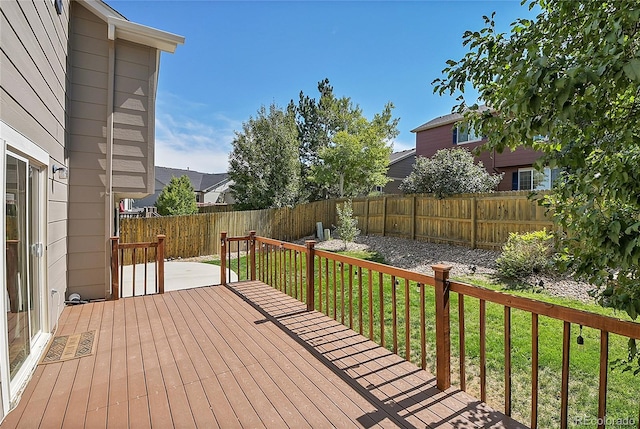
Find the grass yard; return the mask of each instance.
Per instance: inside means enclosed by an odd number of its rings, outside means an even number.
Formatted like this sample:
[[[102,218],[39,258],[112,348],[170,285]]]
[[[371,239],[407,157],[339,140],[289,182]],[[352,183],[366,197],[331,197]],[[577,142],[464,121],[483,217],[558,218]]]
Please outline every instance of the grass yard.
[[[369,271],[358,272],[357,267],[337,264],[334,272],[333,261],[322,260],[316,266],[315,277],[317,309],[368,336],[370,323],[369,309],[372,302],[373,340],[381,344],[380,307],[382,301],[384,317],[384,347],[394,350],[392,299],[393,287],[390,276],[383,275],[383,298],[380,302],[377,273],[373,273],[373,294],[369,296]],[[600,340],[600,331],[572,325],[570,362],[569,427],[580,427],[579,422],[597,417]],[[539,373],[538,428],[560,427],[560,405],[563,322],[546,317],[539,316]],[[531,393],[531,314],[523,311],[511,309],[512,416],[527,425],[530,421]],[[486,322],[487,402],[496,409],[504,409],[504,306],[486,302]],[[607,417],[612,421],[633,419],[637,427],[640,411],[640,377],[617,369],[608,373]],[[420,292],[414,281],[407,286],[403,278],[396,285],[397,352],[401,356],[406,356],[405,303],[407,289],[409,305],[409,328],[411,360],[420,366]],[[466,391],[480,398],[479,299],[465,298]],[[504,284],[479,281],[471,275],[455,280],[517,295],[614,317],[627,319],[626,314],[572,300],[552,297],[541,293],[505,290]],[[293,266],[294,260],[284,251],[278,260],[277,252],[270,259],[272,286],[282,289],[285,282],[287,292],[305,290],[299,286],[304,280],[304,257],[297,257],[298,273],[293,277],[275,275],[277,266]],[[427,345],[426,350],[427,368],[435,375],[435,335],[434,292],[432,287],[425,286],[425,296]],[[452,292],[450,299],[452,362],[452,385],[459,385],[459,336],[458,295]],[[627,338],[609,335],[610,361],[626,358]],[[242,257],[229,263],[241,280],[247,279],[247,257]],[[353,257],[381,262],[379,255],[362,251],[340,253]],[[362,284],[362,325],[360,325],[360,284]],[[578,345],[576,340],[580,333],[584,340],[584,345]],[[628,427],[608,423],[609,428]]]

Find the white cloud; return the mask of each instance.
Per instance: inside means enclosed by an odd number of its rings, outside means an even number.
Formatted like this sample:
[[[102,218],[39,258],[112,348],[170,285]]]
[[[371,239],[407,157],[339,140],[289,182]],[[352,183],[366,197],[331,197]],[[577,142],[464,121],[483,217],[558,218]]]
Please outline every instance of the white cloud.
[[[396,140],[393,141],[393,151],[396,152],[412,149],[416,147],[415,141],[410,142],[406,142],[402,141],[396,139]]]
[[[159,101],[156,117],[156,131],[155,164],[159,166],[194,170],[209,173],[227,172],[228,168],[228,159],[235,130],[241,129],[241,121],[236,121],[219,114],[212,114],[206,111],[207,105],[188,102],[170,94],[163,94],[163,102]]]

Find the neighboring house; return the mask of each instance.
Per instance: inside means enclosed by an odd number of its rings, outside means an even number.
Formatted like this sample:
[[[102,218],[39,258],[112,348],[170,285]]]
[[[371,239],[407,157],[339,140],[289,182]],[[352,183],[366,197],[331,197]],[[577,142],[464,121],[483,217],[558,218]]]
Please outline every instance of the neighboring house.
[[[177,178],[186,175],[189,179],[195,191],[196,197],[196,202],[200,205],[206,204],[221,203],[233,204],[233,199],[228,189],[231,182],[227,173],[212,174],[195,171],[155,166],[155,193],[145,198],[134,200],[133,207],[138,208],[154,206],[161,192],[169,183],[173,176]]]
[[[556,172],[546,169],[544,174],[536,172],[531,165],[543,154],[527,148],[518,148],[514,151],[505,150],[502,154],[494,151],[485,151],[475,159],[482,161],[488,172],[492,174],[504,172],[504,176],[497,189],[503,191],[512,190],[549,189]],[[465,127],[462,115],[455,113],[435,118],[412,130],[416,135],[416,156],[432,157],[439,149],[463,147],[471,150],[485,143],[486,139],[481,136],[476,136]]]
[[[13,407],[42,354],[70,293],[79,293],[85,299],[110,298],[109,239],[113,232],[120,198],[141,198],[154,190],[155,101],[161,51],[173,52],[185,38],[129,21],[101,0],[41,0],[35,1],[0,1],[1,26],[0,97],[0,195],[5,195],[0,232],[5,250],[2,257],[3,292],[0,304],[0,420]]]
[[[403,193],[399,190],[399,186],[406,177],[412,172],[416,159],[416,148],[392,153],[390,157],[389,167],[387,173],[387,177],[392,180],[386,184],[383,188],[377,189],[386,194],[398,194]]]

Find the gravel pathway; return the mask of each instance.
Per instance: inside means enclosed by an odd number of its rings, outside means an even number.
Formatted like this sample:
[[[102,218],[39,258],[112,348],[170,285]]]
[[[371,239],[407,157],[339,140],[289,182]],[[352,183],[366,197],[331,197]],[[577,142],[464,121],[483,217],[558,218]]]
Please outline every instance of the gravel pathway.
[[[501,252],[481,249],[471,249],[461,246],[438,244],[392,237],[370,236],[359,236],[355,242],[348,245],[348,250],[366,250],[378,252],[383,256],[387,264],[414,271],[432,275],[431,265],[438,264],[452,265],[450,276],[454,278],[465,276],[474,276],[490,282],[496,281],[496,260]],[[586,283],[578,282],[566,276],[532,275],[522,280],[520,287],[555,296],[571,298],[584,302],[594,302],[587,292],[594,287]],[[344,249],[344,243],[338,239],[317,243],[316,248],[334,251]]]

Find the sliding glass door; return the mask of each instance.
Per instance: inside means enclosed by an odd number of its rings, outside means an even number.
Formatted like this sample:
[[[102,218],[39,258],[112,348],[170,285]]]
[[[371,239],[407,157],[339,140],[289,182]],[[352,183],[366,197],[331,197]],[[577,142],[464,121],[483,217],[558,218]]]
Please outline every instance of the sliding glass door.
[[[20,156],[7,153],[5,163],[6,212],[5,217],[6,243],[6,307],[9,368],[10,381],[13,381],[31,356],[34,343],[43,330],[42,324],[44,308],[43,304],[42,275],[39,260],[43,254],[42,233],[40,229],[42,208],[40,195],[42,191],[40,181],[42,171]]]

